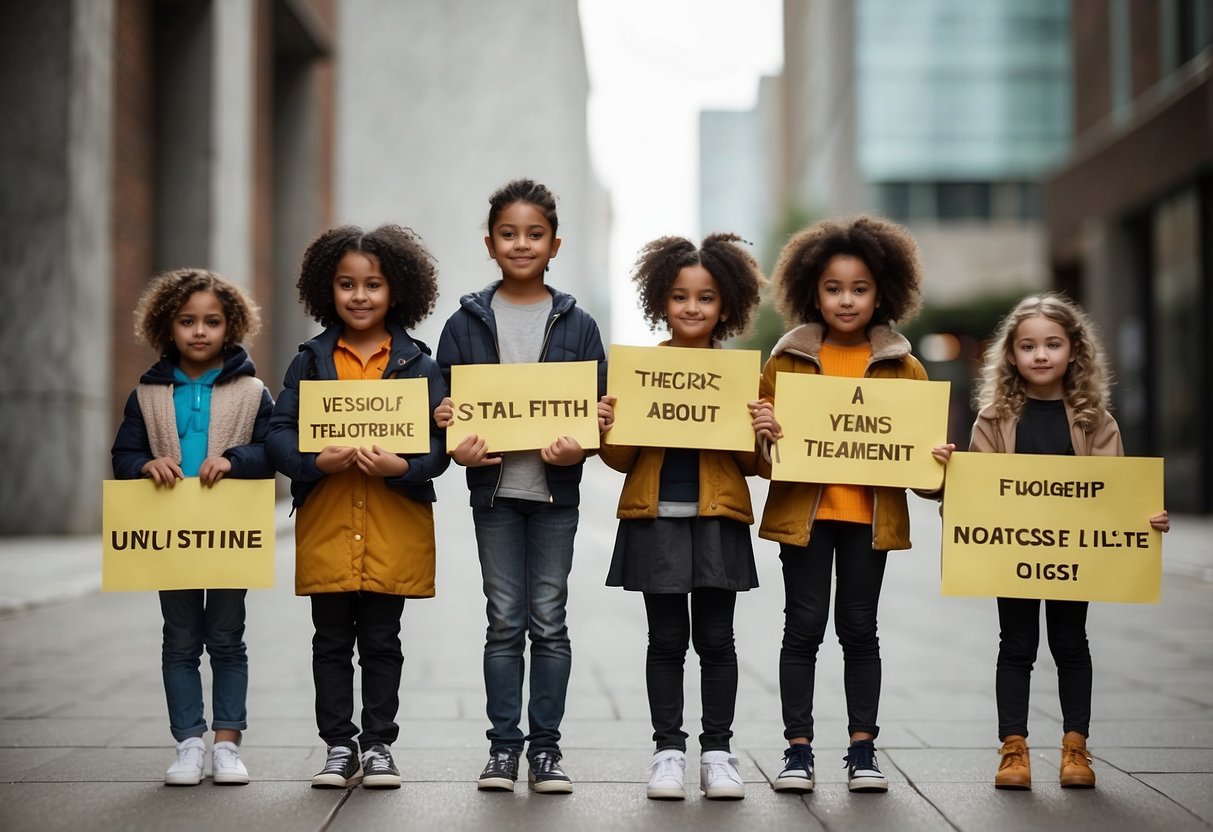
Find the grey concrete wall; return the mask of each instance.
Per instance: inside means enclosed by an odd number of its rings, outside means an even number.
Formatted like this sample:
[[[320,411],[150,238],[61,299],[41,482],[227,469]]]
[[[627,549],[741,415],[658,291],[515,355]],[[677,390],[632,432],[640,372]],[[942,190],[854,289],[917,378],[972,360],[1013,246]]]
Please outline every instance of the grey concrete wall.
[[[453,0],[441,3],[401,3],[390,0],[342,0],[338,30],[336,221],[370,226],[393,221],[416,229],[438,261],[441,297],[434,315],[417,329],[423,339],[434,345],[444,320],[456,309],[459,296],[500,277],[483,244],[490,192],[511,179],[526,176],[547,184],[557,194],[562,248],[551,268],[550,283],[576,295],[606,329],[606,203],[591,167],[586,132],[587,76],[576,3],[565,0],[523,0],[492,8],[474,0]]]
[[[40,3],[4,5],[0,18],[0,106],[12,119],[0,136],[0,272],[0,307],[5,318],[0,333],[0,459],[0,534],[78,532],[95,529],[99,515],[100,481],[109,472],[108,387],[108,309],[109,240],[110,88],[113,5],[107,0],[48,0]]]

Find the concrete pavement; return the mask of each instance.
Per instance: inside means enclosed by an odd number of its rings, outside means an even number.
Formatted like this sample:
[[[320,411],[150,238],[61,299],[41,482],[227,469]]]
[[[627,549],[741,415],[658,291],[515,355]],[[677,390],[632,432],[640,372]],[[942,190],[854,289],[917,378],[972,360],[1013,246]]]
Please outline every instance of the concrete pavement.
[[[394,748],[405,782],[399,792],[313,791],[306,782],[324,759],[312,720],[309,604],[292,594],[292,540],[287,522],[278,538],[278,586],[249,593],[250,713],[243,754],[255,782],[246,787],[164,788],[162,775],[172,755],[159,672],[159,614],[155,594],[99,594],[99,538],[0,539],[0,567],[9,578],[0,592],[0,830],[355,829],[369,828],[530,829],[796,828],[834,830],[1187,830],[1213,825],[1213,520],[1179,517],[1165,543],[1163,602],[1156,606],[1093,604],[1089,629],[1096,668],[1091,746],[1100,782],[1093,792],[1064,792],[1055,784],[1060,726],[1054,666],[1043,644],[1034,679],[1031,736],[1035,787],[1030,793],[997,793],[990,784],[998,762],[992,689],[998,624],[992,599],[942,598],[938,592],[938,518],[935,505],[911,498],[916,549],[891,555],[881,607],[884,678],[879,749],[891,786],[888,795],[848,794],[842,760],[846,743],[840,649],[828,639],[821,652],[816,700],[818,789],[804,798],[770,792],[782,749],[777,665],[783,590],[774,543],[756,543],[762,587],[738,599],[737,643],[742,670],[734,743],[748,787],[745,801],[713,804],[698,797],[692,769],[685,803],[656,803],[644,799],[651,734],[644,688],[645,620],[640,596],[602,587],[614,534],[613,508],[623,478],[592,462],[587,473],[569,608],[575,658],[562,746],[576,787],[572,796],[480,794],[473,785],[486,751],[480,660],[484,625],[483,602],[462,473],[455,469],[440,480],[438,598],[405,604],[401,738]],[[698,729],[697,660],[688,658],[687,725],[693,741]],[[766,489],[755,482],[755,502],[760,506]]]

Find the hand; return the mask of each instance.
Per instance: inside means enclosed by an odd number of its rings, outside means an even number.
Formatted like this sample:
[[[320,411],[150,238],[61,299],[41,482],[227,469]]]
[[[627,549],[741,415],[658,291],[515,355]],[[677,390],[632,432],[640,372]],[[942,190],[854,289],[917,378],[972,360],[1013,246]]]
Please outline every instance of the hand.
[[[952,443],[935,446],[932,450],[932,456],[942,464],[946,466],[950,459],[951,454],[955,451],[956,446]]]
[[[454,422],[453,407],[453,401],[448,397],[444,397],[434,411],[433,418],[438,428],[442,429],[446,429]]]
[[[210,487],[216,483],[225,475],[231,472],[232,467],[230,460],[222,456],[212,456],[204,460],[199,470],[199,477],[203,485]]]
[[[357,447],[327,446],[316,457],[317,468],[326,475],[339,473],[353,467],[356,463]]]
[[[356,464],[361,471],[369,476],[390,477],[401,477],[409,470],[409,462],[399,455],[385,451],[375,444],[369,449],[360,447],[356,451]]]
[[[570,466],[582,462],[585,458],[585,451],[575,438],[564,436],[558,439],[547,448],[539,450],[541,458],[545,463],[563,466]]]
[[[1151,527],[1164,533],[1170,530],[1169,514],[1164,510],[1154,515],[1149,520]]]
[[[477,467],[501,464],[501,456],[488,456],[487,442],[474,434],[469,434],[450,453],[455,462],[466,467]]]
[[[757,437],[773,443],[783,438],[781,426],[774,416],[772,403],[765,401],[754,401],[747,404],[752,417],[752,427]]]
[[[160,457],[145,463],[141,470],[144,476],[152,478],[156,486],[172,487],[177,479],[184,479],[184,475],[179,464],[170,457]]]
[[[600,434],[610,430],[613,425],[614,419],[614,407],[617,401],[617,397],[605,395],[600,398],[597,406],[598,418],[598,423]]]

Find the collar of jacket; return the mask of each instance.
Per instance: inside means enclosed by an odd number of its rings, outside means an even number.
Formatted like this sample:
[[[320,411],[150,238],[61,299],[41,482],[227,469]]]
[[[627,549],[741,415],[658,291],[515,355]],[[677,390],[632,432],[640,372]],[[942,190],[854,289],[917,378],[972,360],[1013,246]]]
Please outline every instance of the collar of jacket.
[[[255,368],[251,359],[243,347],[237,346],[224,349],[224,362],[219,375],[214,382],[216,386],[234,377],[244,375],[255,376]],[[178,365],[177,353],[173,352],[164,355],[141,376],[140,384],[155,384],[172,385],[176,384],[174,372]]]
[[[777,343],[771,352],[772,356],[787,353],[819,364],[820,347],[824,340],[825,326],[818,322],[811,322],[796,327],[785,334]],[[878,324],[869,328],[868,335],[872,351],[871,363],[888,360],[898,360],[910,354],[910,344],[906,338],[886,324]]]
[[[429,347],[423,342],[413,338],[399,325],[389,322],[387,328],[393,346],[384,377],[393,375],[422,354],[431,355]],[[308,350],[312,352],[317,365],[323,369],[322,378],[337,378],[333,355],[344,328],[341,324],[328,328],[299,347],[300,351]]]
[[[489,325],[495,320],[491,308],[491,299],[502,284],[503,280],[497,280],[478,292],[469,293],[462,296],[460,300],[461,306]],[[572,296],[545,284],[544,288],[552,295],[552,315],[563,315],[575,306],[577,300]]]

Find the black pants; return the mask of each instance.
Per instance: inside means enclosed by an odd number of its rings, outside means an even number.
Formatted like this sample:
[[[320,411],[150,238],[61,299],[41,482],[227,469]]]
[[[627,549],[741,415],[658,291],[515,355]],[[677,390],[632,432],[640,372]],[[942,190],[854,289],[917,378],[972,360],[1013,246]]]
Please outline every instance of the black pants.
[[[1000,740],[1013,735],[1027,736],[1030,679],[1040,640],[1040,599],[997,598],[1000,626],[1000,641],[995,681]],[[1045,611],[1048,643],[1058,671],[1059,696],[1065,732],[1075,731],[1087,736],[1089,732],[1092,690],[1092,663],[1085,627],[1089,602],[1078,601],[1046,600]]]
[[[313,640],[313,675],[316,695],[315,708],[319,737],[329,745],[345,745],[357,751],[360,742],[363,752],[376,742],[391,746],[400,731],[395,720],[399,705],[399,690],[403,660],[399,635],[405,598],[401,596],[362,592],[320,594],[311,596],[312,618],[315,629]],[[352,659],[355,642],[358,649],[362,692],[361,735],[352,720],[354,671]]]
[[[835,630],[844,654],[844,686],[848,716],[848,732],[878,734],[877,718],[881,681],[881,663],[877,633],[877,610],[888,552],[872,550],[872,528],[866,524],[835,521],[816,521],[807,547],[781,545],[785,593],[785,623],[779,668],[781,701],[786,738],[814,737],[813,704],[816,658],[828,624],[832,576],[837,572],[837,589],[834,604]]]
[[[686,750],[687,735],[682,729],[684,697],[683,684],[685,656],[690,642],[700,658],[702,705],[701,751],[729,750],[736,701],[738,670],[734,642],[733,621],[736,593],[730,590],[705,588],[691,591],[689,615],[686,594],[644,594],[649,632],[646,668],[646,681],[656,748]]]

